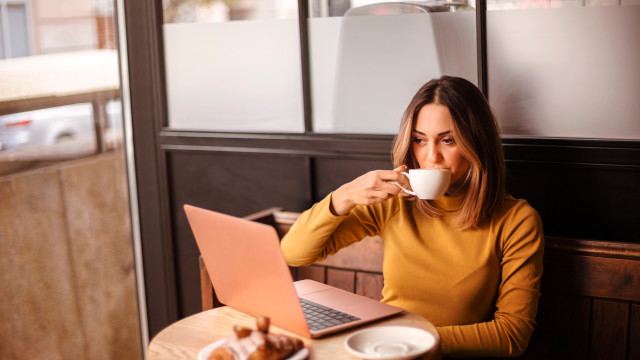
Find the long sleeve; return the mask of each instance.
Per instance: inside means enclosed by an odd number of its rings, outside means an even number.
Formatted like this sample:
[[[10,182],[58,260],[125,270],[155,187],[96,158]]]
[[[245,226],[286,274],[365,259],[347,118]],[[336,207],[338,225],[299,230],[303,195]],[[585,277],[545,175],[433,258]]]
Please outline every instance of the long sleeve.
[[[523,218],[519,216],[506,220],[507,224],[504,224],[502,236],[501,282],[499,286],[494,317],[491,321],[467,325],[452,325],[438,328],[442,339],[442,351],[445,356],[459,357],[480,356],[520,356],[527,346],[534,327],[540,293],[539,288],[542,271],[542,264],[544,241],[541,222],[536,212],[532,210]]]
[[[331,193],[308,210],[302,213],[296,222],[283,238],[281,244],[282,249],[289,266],[304,266],[324,259],[328,256],[353,243],[361,240],[366,236],[375,235],[378,231],[377,225],[365,207],[358,207],[345,216],[336,216],[330,210]]]
[[[463,197],[444,197],[437,202],[446,211],[442,218],[431,218],[419,213],[409,201],[397,197],[373,206],[357,206],[345,217],[334,216],[329,209],[330,195],[302,215],[281,242],[288,264],[295,266],[307,265],[319,261],[366,236],[378,234],[383,238],[384,256],[382,301],[424,316],[436,326],[441,335],[442,355],[448,357],[517,356],[525,350],[534,327],[538,304],[544,242],[541,222],[537,213],[526,201],[509,198],[491,220],[477,229],[461,231],[454,219]]]

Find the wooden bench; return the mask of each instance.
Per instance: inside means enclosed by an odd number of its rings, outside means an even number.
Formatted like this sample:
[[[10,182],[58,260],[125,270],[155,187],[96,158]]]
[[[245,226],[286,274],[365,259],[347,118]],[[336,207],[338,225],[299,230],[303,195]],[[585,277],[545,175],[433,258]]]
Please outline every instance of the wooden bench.
[[[545,246],[544,271],[541,286],[542,295],[537,316],[538,325],[532,336],[529,347],[523,358],[528,359],[630,359],[640,359],[640,244],[547,237]]]
[[[544,261],[544,271],[541,286],[542,295],[537,316],[538,325],[532,336],[529,346],[522,359],[630,359],[640,359],[640,244],[546,237]],[[310,266],[291,268],[294,280],[311,279],[380,300],[383,281],[382,274],[382,238],[371,237],[342,250],[324,261]],[[273,208],[246,217],[252,220],[273,225],[281,237],[287,232],[299,214],[283,211],[279,208]],[[200,258],[201,283],[203,310],[219,306],[204,264]]]

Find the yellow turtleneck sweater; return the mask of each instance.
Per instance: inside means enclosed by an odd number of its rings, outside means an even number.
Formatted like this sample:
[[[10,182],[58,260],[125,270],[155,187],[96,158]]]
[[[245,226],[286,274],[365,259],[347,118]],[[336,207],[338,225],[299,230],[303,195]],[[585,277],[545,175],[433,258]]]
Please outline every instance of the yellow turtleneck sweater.
[[[384,256],[383,265],[384,284],[382,301],[422,315],[437,327],[441,337],[441,348],[444,356],[464,357],[483,356],[517,356],[525,350],[534,327],[538,304],[544,242],[541,221],[536,211],[524,200],[507,198],[490,222],[477,229],[464,231],[458,230],[453,219],[464,197],[442,197],[436,204],[448,212],[440,219],[431,219],[417,212],[410,202],[400,197],[395,197],[377,205],[355,207],[347,216],[334,216],[330,210],[331,194],[302,214],[282,241],[282,248],[289,264],[293,266],[310,265],[367,236],[379,234],[383,239]]]

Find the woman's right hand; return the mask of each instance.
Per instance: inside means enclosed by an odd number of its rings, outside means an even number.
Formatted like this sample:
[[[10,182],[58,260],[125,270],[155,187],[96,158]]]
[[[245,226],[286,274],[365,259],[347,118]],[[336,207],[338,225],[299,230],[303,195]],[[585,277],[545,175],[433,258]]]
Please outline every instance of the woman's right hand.
[[[380,203],[400,193],[405,194],[395,183],[404,184],[408,179],[400,172],[408,170],[404,165],[392,170],[377,170],[369,172],[338,188],[332,193],[331,202],[331,210],[335,215],[342,216],[346,215],[357,205],[371,205]]]

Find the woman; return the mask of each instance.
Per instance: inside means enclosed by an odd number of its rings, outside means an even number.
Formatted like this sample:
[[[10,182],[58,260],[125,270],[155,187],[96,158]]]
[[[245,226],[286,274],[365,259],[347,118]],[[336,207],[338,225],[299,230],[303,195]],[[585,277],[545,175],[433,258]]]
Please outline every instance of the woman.
[[[504,160],[496,121],[483,95],[472,83],[460,78],[444,76],[427,82],[415,95],[405,112],[393,149],[394,170],[381,170],[369,172],[340,187],[303,214],[283,239],[282,246],[287,262],[293,266],[309,265],[365,237],[378,234],[383,238],[384,257],[383,266],[384,283],[382,301],[422,315],[436,325],[441,337],[441,351],[444,356],[466,357],[479,356],[518,356],[525,350],[534,327],[538,303],[544,241],[541,221],[536,211],[524,200],[514,199],[506,193]],[[410,197],[401,191],[395,182],[404,184],[407,179],[400,172],[410,168],[441,168],[450,170],[452,175],[447,194],[438,200],[422,200]]]

